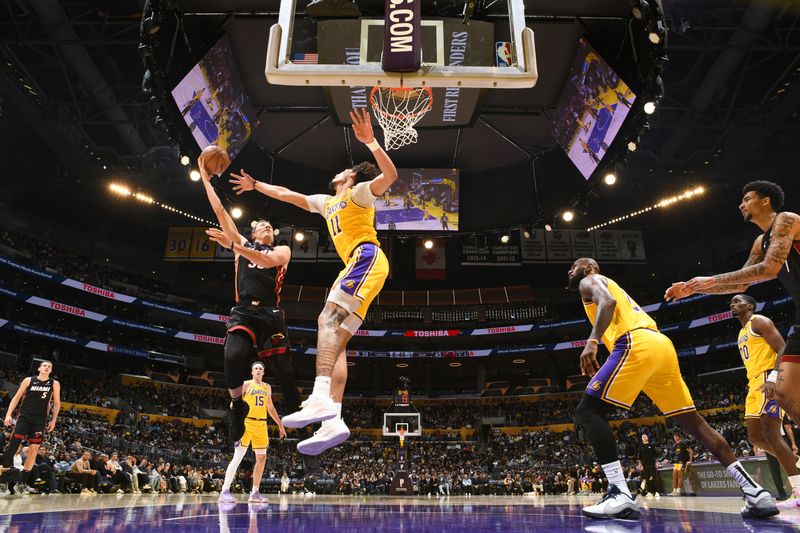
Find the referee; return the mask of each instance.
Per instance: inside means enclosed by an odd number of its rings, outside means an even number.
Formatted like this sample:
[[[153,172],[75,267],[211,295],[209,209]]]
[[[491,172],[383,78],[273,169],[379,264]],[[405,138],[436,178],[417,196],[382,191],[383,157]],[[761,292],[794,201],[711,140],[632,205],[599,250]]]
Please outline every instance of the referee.
[[[659,479],[657,465],[658,454],[656,448],[650,443],[648,434],[642,434],[641,439],[642,443],[638,450],[638,456],[642,469],[642,477],[644,484],[644,493],[659,496]]]

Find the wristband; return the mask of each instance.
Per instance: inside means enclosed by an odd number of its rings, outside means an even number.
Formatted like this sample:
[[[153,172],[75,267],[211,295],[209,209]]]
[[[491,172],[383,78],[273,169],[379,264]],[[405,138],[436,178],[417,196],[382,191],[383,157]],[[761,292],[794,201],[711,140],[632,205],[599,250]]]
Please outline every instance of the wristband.
[[[767,378],[767,382],[776,383],[777,379],[778,372],[776,370],[772,370],[768,376]]]
[[[370,150],[370,151],[374,152],[380,149],[381,147],[379,143],[375,139],[371,142],[366,144],[366,145]]]
[[[593,338],[590,338],[586,340],[586,342],[587,344],[591,342],[595,342],[594,343],[599,345],[599,341],[597,339]]]

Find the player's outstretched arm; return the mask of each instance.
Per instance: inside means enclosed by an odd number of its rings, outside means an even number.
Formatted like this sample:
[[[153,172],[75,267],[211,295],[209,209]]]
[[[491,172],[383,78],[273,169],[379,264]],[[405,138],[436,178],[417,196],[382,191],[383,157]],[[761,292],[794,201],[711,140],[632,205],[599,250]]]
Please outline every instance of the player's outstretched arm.
[[[281,245],[269,251],[265,250],[259,251],[245,246],[229,239],[227,235],[221,230],[214,228],[209,228],[205,232],[209,239],[217,243],[225,249],[229,249],[235,253],[243,256],[252,263],[264,268],[270,268],[288,264],[291,258],[291,251],[289,247]]]
[[[24,396],[29,386],[31,381],[31,377],[25,377],[21,383],[17,391],[11,401],[8,407],[6,416],[4,420],[4,425],[8,426],[12,425],[12,415]]]
[[[275,422],[279,430],[279,434],[280,438],[286,438],[286,433],[285,428],[282,421],[273,404],[272,400],[271,387],[270,389],[270,393],[267,397],[267,410],[270,416]]]
[[[246,238],[239,233],[232,218],[224,208],[216,192],[211,184],[211,177],[206,170],[204,164],[203,155],[198,160],[198,165],[202,180],[209,202],[226,237],[228,243],[234,241],[240,244],[246,243]]]
[[[800,233],[800,216],[794,213],[782,212],[777,215],[773,223],[770,244],[761,261],[738,270],[709,277],[698,277],[691,280],[687,283],[687,288],[696,292],[707,292],[721,286],[741,284],[749,285],[756,282],[768,280],[776,277],[785,263],[795,241]]]
[[[46,430],[50,432],[54,430],[59,413],[61,408],[60,391],[60,381],[54,381],[53,388],[53,394],[52,398],[53,404],[52,418]]]
[[[370,120],[369,112],[365,109],[351,111],[350,116],[353,121],[353,130],[355,135],[358,140],[366,145],[372,152],[377,164],[382,173],[370,182],[370,189],[373,195],[377,197],[384,194],[398,178],[396,167],[388,155],[375,140],[374,134]]]
[[[287,203],[289,203],[307,211],[311,211],[308,200],[306,195],[291,190],[287,188],[258,181],[242,169],[240,174],[231,173],[231,178],[230,183],[234,184],[233,190],[238,194],[248,191],[254,190],[274,199]]]
[[[738,283],[720,284],[700,290],[696,290],[689,282],[675,282],[666,291],[664,297],[666,301],[676,301],[690,296],[695,293],[710,294],[735,294],[745,292],[751,283]],[[762,239],[760,235],[754,242],[752,249],[748,258],[741,270],[743,270],[760,263],[764,261],[764,254],[761,249]],[[694,278],[690,281],[708,279],[712,278]]]

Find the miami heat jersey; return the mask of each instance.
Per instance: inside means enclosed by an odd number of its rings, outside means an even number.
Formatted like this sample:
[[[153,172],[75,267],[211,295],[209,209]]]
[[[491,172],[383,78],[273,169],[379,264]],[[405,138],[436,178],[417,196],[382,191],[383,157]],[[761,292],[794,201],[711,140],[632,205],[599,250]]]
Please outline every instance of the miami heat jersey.
[[[242,255],[236,255],[236,302],[243,300],[259,302],[255,305],[266,307],[278,307],[280,300],[280,293],[286,269],[283,265],[270,268],[265,268],[252,263]],[[248,242],[243,246],[261,252],[271,252],[275,247]]]
[[[266,405],[266,401],[270,394],[270,386],[266,383],[257,384],[254,380],[247,380],[248,389],[243,399],[249,406],[247,417],[266,420],[268,414]]]
[[[609,278],[601,276],[606,281],[609,292],[616,301],[616,305],[611,323],[604,333],[602,339],[607,348],[612,351],[616,340],[623,335],[633,330],[645,328],[657,331],[657,324],[618,284]],[[597,305],[591,302],[583,302],[585,311],[593,326],[596,320]]]
[[[800,325],[800,241],[794,241],[786,261],[779,272],[777,276],[785,289],[792,297],[795,303],[796,309],[796,323]],[[772,225],[763,235],[761,248],[765,255],[770,244],[771,240]]]
[[[32,376],[28,389],[26,390],[25,395],[19,410],[20,416],[26,416],[32,418],[39,418],[46,417],[48,412],[49,406],[53,391],[54,380],[51,377],[43,381],[39,380],[37,376]]]
[[[746,368],[748,380],[752,381],[756,379],[761,379],[761,375],[765,372],[773,369],[775,365],[777,354],[768,343],[764,337],[755,333],[752,328],[752,319],[758,315],[754,315],[740,331],[737,342],[740,355]]]
[[[371,243],[380,246],[374,224],[375,218],[375,210],[373,202],[366,207],[359,205],[353,198],[356,188],[363,187],[369,187],[369,183],[364,182],[338,196],[331,196],[315,195],[309,198],[315,203],[310,206],[312,210],[318,212],[325,218],[330,236],[337,252],[343,262],[347,263],[353,251],[360,243]],[[324,198],[324,203],[315,201]]]

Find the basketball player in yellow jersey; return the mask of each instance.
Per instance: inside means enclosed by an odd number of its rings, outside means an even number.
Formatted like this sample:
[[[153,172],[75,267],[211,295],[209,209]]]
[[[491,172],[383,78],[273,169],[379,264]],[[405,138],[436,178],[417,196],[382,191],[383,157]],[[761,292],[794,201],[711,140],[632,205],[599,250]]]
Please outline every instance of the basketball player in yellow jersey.
[[[235,444],[234,456],[227,468],[225,478],[219,498],[220,503],[234,503],[235,499],[230,492],[230,487],[234,479],[239,466],[249,447],[253,449],[256,459],[252,480],[252,488],[248,501],[254,503],[266,503],[266,497],[260,494],[259,488],[265,466],[266,454],[269,443],[267,421],[268,414],[278,426],[280,438],[284,438],[286,434],[283,423],[272,402],[272,393],[270,385],[263,382],[264,366],[261,362],[254,362],[251,367],[252,379],[244,382],[242,390],[242,397],[249,407],[245,421],[245,431],[240,441]]]
[[[583,509],[583,515],[593,518],[639,518],[639,510],[627,486],[613,434],[607,419],[610,407],[629,409],[641,392],[647,394],[658,408],[712,452],[741,487],[746,501],[742,516],[765,518],[779,513],[771,495],[748,475],[724,438],[707,424],[697,412],[687,387],[681,376],[676,352],[670,340],[658,331],[655,321],[614,281],[601,275],[598,263],[589,257],[575,260],[568,274],[570,289],[579,290],[588,317],[593,327],[580,358],[581,372],[592,377],[576,410],[576,423],[582,425],[608,480],[608,494],[596,504]],[[598,344],[602,341],[611,354],[601,367],[597,361]]]
[[[348,341],[359,328],[371,303],[381,289],[388,274],[388,262],[379,244],[374,224],[376,199],[387,191],[397,179],[397,171],[390,158],[374,138],[369,112],[363,109],[350,113],[356,138],[371,150],[380,169],[380,175],[372,163],[363,162],[336,175],[329,185],[335,194],[331,196],[321,194],[307,196],[279,186],[258,182],[243,171],[238,175],[232,174],[236,193],[254,189],[268,196],[319,214],[325,218],[328,230],[337,252],[345,265],[332,286],[324,308],[318,319],[316,378],[312,394],[302,405],[302,409],[283,418],[286,427],[302,427],[322,420],[322,427],[310,438],[298,443],[298,451],[308,455],[315,455],[346,440],[350,432],[341,417],[341,404],[347,378],[345,350]]]
[[[796,464],[797,458],[782,437],[780,432],[783,413],[775,400],[768,398],[764,387],[769,374],[775,366],[777,354],[782,352],[785,346],[785,341],[770,318],[755,313],[756,309],[756,301],[751,296],[740,294],[731,298],[730,309],[733,315],[742,325],[737,342],[740,355],[746,368],[749,387],[745,410],[745,419],[750,442],[774,456],[786,473],[793,490],[794,501],[788,503],[793,508],[800,506],[800,471]]]

